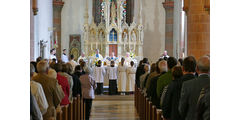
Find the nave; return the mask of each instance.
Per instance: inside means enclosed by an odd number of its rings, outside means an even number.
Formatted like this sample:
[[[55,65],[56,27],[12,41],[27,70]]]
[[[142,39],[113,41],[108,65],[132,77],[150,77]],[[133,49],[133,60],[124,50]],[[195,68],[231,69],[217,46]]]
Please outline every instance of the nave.
[[[102,95],[104,96],[96,96],[96,97],[93,101],[93,103],[91,113],[90,120],[139,120],[139,117],[134,106],[134,95],[127,95],[123,96],[117,95],[112,96],[106,95]]]

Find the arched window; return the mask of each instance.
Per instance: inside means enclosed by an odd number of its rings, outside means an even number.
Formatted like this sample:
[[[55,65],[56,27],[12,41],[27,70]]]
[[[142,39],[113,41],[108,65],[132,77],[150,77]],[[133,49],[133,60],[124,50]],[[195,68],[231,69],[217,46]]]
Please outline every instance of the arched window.
[[[110,41],[117,41],[117,33],[115,29],[113,29],[110,31],[109,40]]]

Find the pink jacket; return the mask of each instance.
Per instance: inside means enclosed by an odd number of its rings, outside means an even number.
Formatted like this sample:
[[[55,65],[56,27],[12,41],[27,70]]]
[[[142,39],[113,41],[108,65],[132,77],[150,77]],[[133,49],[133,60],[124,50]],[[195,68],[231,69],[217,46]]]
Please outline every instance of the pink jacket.
[[[89,74],[85,74],[81,76],[80,75],[80,79],[82,90],[82,94],[83,98],[88,99],[93,99],[95,98],[94,93],[94,91],[96,88],[97,87],[94,79]]]

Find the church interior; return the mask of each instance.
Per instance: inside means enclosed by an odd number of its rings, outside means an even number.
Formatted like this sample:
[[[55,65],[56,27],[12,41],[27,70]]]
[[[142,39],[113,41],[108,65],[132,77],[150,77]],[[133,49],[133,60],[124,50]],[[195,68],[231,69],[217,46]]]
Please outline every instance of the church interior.
[[[210,67],[210,0],[30,0],[30,61],[38,72],[42,63],[40,60],[48,62],[49,68],[54,68],[58,82],[63,89],[60,75],[65,76],[64,69],[67,65],[58,66],[60,62],[66,63],[74,61],[71,63],[73,71],[77,69],[84,71],[83,75],[92,73],[97,84],[95,95],[91,101],[83,97],[85,88],[81,88],[83,96],[73,94],[76,82],[73,74],[66,75],[70,89],[69,101],[66,105],[62,100],[61,105],[54,106],[55,115],[49,116],[49,108],[43,113],[40,106],[40,109],[43,120],[109,120],[165,120],[170,119],[175,120],[171,117],[167,116],[163,106],[160,107],[154,103],[153,96],[148,96],[148,91],[145,87],[146,82],[138,86],[137,79],[150,79],[152,69],[165,63],[160,60],[166,61],[168,71],[172,71],[173,76],[174,70],[178,71],[177,66],[183,66],[192,63],[183,62],[194,58],[196,66],[208,63],[208,70]],[[109,71],[114,71],[115,69],[108,70],[107,66],[111,66],[113,61],[116,67],[117,81],[107,79],[111,76]],[[39,82],[41,74],[35,72],[31,80],[42,84],[43,91],[47,94],[45,90],[44,83]],[[138,71],[141,67],[143,61],[143,70],[147,69],[151,73],[138,75]],[[123,83],[124,79],[121,69],[125,69],[127,72],[126,83]],[[112,95],[108,95],[116,87],[118,93]],[[128,72],[128,68],[135,67],[135,73]],[[173,63],[177,60],[175,68],[169,67],[172,61]],[[186,115],[185,118],[175,118],[177,120],[191,118]],[[171,82],[162,82],[161,84],[165,86]],[[85,78],[81,76],[76,80],[80,81]],[[102,72],[108,77],[104,76],[101,83]],[[32,81],[31,83],[31,94],[33,94]],[[46,94],[47,101],[50,107],[49,99]],[[202,75],[203,73],[198,74],[194,69],[194,74]],[[134,78],[133,83],[127,82]],[[160,78],[159,78],[155,84],[159,84]],[[69,75],[73,82],[69,82]],[[126,90],[121,86],[127,86]],[[144,63],[146,57],[148,62]],[[56,63],[51,66],[52,61]],[[131,73],[135,76],[129,77]],[[210,74],[210,71],[203,74]],[[153,90],[158,90],[158,86]],[[125,63],[121,62],[124,58]],[[183,67],[183,75],[185,74]],[[97,93],[101,90],[101,94]],[[145,65],[148,64],[148,69]],[[208,95],[207,92],[204,97]],[[65,89],[64,94],[66,95]]]

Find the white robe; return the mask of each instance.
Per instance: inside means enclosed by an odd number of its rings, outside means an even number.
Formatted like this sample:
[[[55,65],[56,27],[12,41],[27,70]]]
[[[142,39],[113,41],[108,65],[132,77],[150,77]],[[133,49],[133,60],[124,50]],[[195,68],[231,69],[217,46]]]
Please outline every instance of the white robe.
[[[94,70],[94,76],[96,83],[104,83],[104,82],[105,68],[103,67],[95,67]]]
[[[62,54],[61,58],[64,63],[65,63],[69,62],[68,57],[67,55]]]
[[[127,70],[127,79],[128,77],[127,84],[127,91],[134,91],[135,89],[135,80],[136,68],[134,67],[128,67]]]
[[[125,92],[126,90],[126,84],[127,78],[126,71],[127,67],[124,65],[125,66],[119,65],[118,68],[118,91],[121,92]]]

